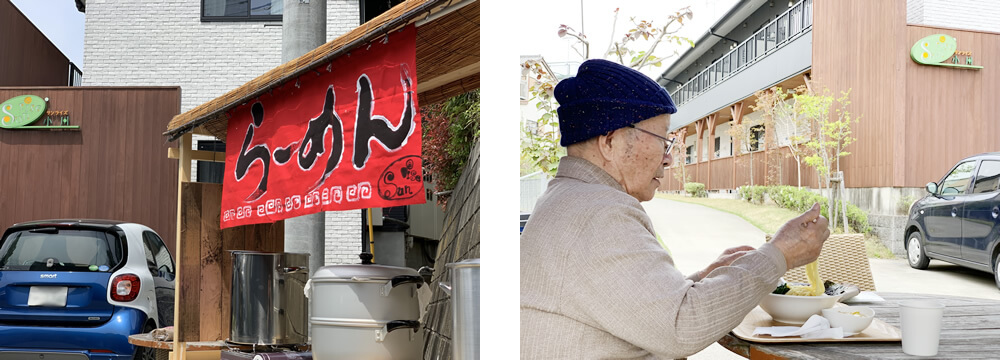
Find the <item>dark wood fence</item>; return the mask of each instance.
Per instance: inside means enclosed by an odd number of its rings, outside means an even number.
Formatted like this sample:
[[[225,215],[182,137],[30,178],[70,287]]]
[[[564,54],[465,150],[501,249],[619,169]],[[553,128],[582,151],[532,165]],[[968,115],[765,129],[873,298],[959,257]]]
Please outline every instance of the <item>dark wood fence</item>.
[[[144,224],[158,232],[173,255],[176,229],[177,162],[167,158],[168,144],[162,135],[167,123],[180,109],[180,89],[176,87],[130,88],[96,87],[0,88],[0,101],[27,94],[48,98],[48,111],[67,111],[71,125],[79,125],[81,129],[68,131],[0,129],[0,210],[0,229],[22,221],[61,218],[94,218],[120,220]]]

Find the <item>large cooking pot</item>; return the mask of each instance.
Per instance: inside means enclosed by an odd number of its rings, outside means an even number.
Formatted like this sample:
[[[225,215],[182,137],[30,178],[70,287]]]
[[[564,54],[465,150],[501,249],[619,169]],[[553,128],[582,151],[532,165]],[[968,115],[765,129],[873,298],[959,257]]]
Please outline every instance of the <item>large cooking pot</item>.
[[[453,318],[452,345],[454,360],[478,360],[480,344],[480,259],[476,258],[454,263],[447,264],[451,272],[451,285],[450,294],[452,298],[452,311]]]
[[[421,357],[422,343],[419,320],[419,306],[416,289],[423,284],[423,278],[412,268],[358,264],[354,265],[333,265],[320,268],[311,279],[311,297],[312,352],[315,359],[417,359]]]
[[[303,344],[307,342],[308,299],[304,295],[304,288],[308,280],[309,254],[289,253],[270,253],[246,251],[232,251],[233,269],[231,293],[231,322],[230,341],[237,343],[268,345]]]

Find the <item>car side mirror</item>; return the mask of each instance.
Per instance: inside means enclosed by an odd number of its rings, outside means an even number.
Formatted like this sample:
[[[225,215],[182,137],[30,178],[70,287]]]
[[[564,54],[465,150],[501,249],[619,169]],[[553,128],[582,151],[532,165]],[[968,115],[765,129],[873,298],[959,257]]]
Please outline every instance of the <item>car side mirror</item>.
[[[926,184],[926,189],[928,192],[932,194],[936,194],[938,185],[936,183],[932,182]]]

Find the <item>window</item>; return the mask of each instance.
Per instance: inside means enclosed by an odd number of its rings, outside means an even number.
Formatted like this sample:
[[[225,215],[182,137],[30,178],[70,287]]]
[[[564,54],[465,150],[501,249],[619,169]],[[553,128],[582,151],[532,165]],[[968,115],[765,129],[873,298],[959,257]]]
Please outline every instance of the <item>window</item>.
[[[221,184],[223,181],[223,176],[225,169],[225,164],[220,162],[202,161],[197,161],[197,182],[212,183],[216,183]],[[213,140],[199,140],[197,143],[197,149],[203,151],[225,152],[225,142]]]
[[[757,125],[750,128],[749,143],[750,151],[757,151],[761,150],[760,146],[764,139],[766,133],[765,129],[763,125]]]
[[[714,142],[714,153],[716,158],[718,158],[720,154],[721,150],[721,137],[715,137]]]
[[[975,194],[992,192],[997,190],[1000,177],[1000,161],[982,161],[980,168],[976,177],[973,192]]]
[[[109,272],[121,262],[123,254],[120,240],[112,234],[93,230],[79,230],[50,228],[29,229],[12,233],[3,241],[3,245],[0,249],[0,270],[9,271],[94,271]]]
[[[202,21],[281,21],[282,17],[284,0],[202,0]]]
[[[390,9],[394,6],[403,2],[403,0],[379,0],[375,1],[369,0],[363,0],[359,2],[360,23],[363,24],[367,22]]]
[[[940,188],[940,195],[960,195],[965,193],[969,184],[972,173],[975,167],[975,161],[968,161],[962,163],[955,167],[952,171],[942,182]]]
[[[693,162],[694,150],[694,145],[692,145],[686,147],[686,151],[685,164],[690,164]]]
[[[143,241],[145,249],[147,265],[153,276],[163,277],[169,280],[173,280],[174,270],[174,265],[167,249],[160,238],[154,233],[146,230],[143,234]]]

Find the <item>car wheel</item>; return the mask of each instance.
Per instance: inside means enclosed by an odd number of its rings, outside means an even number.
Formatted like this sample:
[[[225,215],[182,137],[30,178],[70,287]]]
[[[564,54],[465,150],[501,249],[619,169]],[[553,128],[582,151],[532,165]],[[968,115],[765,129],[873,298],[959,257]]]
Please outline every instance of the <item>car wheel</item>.
[[[914,231],[909,237],[907,245],[907,257],[909,265],[913,268],[922,270],[928,268],[929,260],[924,251],[922,245],[922,237],[919,231]]]
[[[136,346],[132,358],[135,360],[156,360],[156,349],[146,347]],[[155,330],[155,326],[151,322],[144,327],[143,333],[149,333]]]
[[[999,289],[1000,287],[1000,254],[999,252],[994,260],[994,273],[995,281]]]

